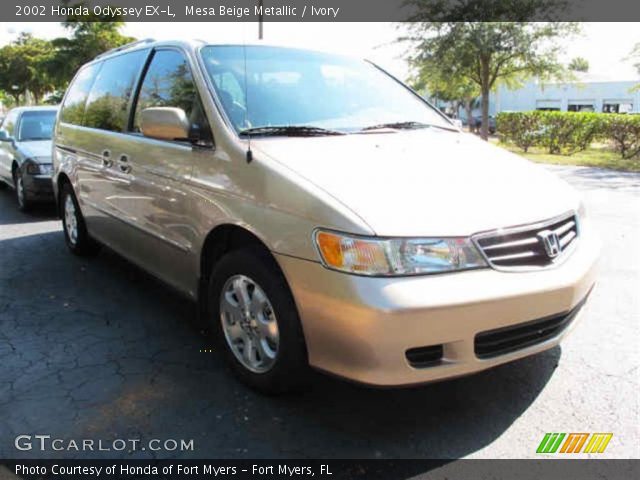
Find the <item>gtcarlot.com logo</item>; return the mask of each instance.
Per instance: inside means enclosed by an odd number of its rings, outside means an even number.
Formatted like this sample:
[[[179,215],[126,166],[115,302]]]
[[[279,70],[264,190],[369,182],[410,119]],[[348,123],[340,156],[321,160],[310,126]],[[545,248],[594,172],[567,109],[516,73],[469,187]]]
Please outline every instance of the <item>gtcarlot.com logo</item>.
[[[161,451],[194,451],[194,440],[176,439],[151,439],[147,441],[143,441],[139,439],[131,439],[117,438],[112,440],[76,439],[70,439],[54,438],[50,435],[43,435],[20,435],[15,438],[14,445],[17,450],[26,451],[36,450],[43,451],[100,451],[104,452],[117,451],[136,451],[140,450]]]
[[[566,454],[589,453],[604,453],[613,435],[612,433],[546,433],[535,453],[545,454],[566,453]]]

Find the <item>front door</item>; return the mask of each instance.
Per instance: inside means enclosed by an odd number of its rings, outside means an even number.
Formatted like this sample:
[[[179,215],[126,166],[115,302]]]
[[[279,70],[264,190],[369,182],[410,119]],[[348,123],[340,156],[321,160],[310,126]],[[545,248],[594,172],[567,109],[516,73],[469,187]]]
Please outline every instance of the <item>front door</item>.
[[[134,193],[128,204],[139,231],[147,237],[146,248],[136,252],[142,264],[168,283],[187,293],[193,294],[193,263],[198,257],[194,249],[198,233],[193,226],[192,201],[184,180],[190,176],[195,161],[207,156],[213,158],[211,132],[192,75],[188,59],[182,51],[172,48],[160,48],[154,52],[140,86],[134,111],[127,154],[132,176],[131,188]],[[180,140],[172,141],[152,139],[142,135],[139,112],[149,107],[176,107],[184,110],[198,136],[191,141]]]

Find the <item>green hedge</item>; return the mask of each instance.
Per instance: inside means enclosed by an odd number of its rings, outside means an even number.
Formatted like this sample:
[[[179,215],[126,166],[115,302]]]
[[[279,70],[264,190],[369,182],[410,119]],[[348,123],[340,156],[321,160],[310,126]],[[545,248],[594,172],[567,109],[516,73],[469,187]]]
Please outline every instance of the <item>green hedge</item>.
[[[497,114],[497,131],[501,141],[514,144],[526,152],[531,147],[539,147],[544,148],[551,154],[569,155],[586,149],[595,141],[603,141],[611,143],[614,149],[621,154],[622,158],[628,159],[640,154],[640,115],[633,115],[575,112],[540,111],[530,112],[505,112]]]

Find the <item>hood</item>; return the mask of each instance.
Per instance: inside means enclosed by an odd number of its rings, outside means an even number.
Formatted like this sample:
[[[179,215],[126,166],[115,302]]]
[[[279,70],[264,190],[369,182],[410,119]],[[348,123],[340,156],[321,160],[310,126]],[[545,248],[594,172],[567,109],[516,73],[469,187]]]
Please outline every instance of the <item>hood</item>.
[[[380,236],[443,236],[466,235],[497,228],[531,223],[554,217],[577,207],[579,200],[577,193],[563,181],[543,168],[503,149],[492,145],[469,134],[434,129],[355,135],[295,138],[286,137],[255,139],[251,142],[255,149],[283,164],[330,194],[358,215]]]
[[[38,140],[36,141],[29,141],[19,142],[18,147],[26,159],[29,158],[36,160],[40,163],[51,163],[52,147],[52,140]]]

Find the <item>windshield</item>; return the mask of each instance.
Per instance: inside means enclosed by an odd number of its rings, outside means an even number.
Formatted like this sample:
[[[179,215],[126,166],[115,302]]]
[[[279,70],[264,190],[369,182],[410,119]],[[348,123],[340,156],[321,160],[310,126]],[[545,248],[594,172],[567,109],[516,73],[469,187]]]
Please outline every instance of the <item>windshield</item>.
[[[48,111],[28,111],[23,113],[20,121],[20,125],[18,137],[18,141],[50,140],[51,139],[56,116],[56,111],[52,110]]]
[[[241,46],[207,46],[200,51],[209,76],[225,111],[237,132],[264,127],[306,126],[348,133],[396,125],[433,126],[455,129],[440,114],[405,87],[370,63],[335,55],[287,48],[239,45]]]

